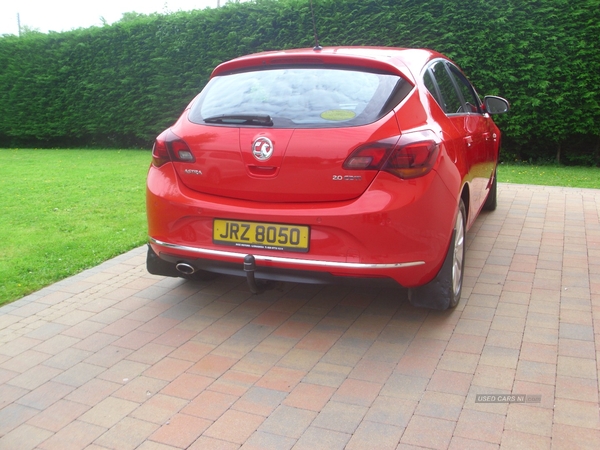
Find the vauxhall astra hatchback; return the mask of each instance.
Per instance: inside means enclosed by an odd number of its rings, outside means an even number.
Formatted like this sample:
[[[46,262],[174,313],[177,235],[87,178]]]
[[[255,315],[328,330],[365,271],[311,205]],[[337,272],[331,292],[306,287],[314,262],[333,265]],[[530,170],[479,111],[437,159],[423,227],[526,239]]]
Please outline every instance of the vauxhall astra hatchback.
[[[147,269],[153,274],[201,280],[219,273],[246,277],[251,291],[258,294],[270,281],[330,283],[341,281],[395,284],[408,289],[409,300],[416,306],[443,309],[456,306],[461,296],[465,257],[465,236],[481,210],[496,208],[496,171],[501,135],[490,115],[508,111],[508,101],[496,96],[480,97],[458,66],[440,53],[423,49],[348,47],[267,52],[244,56],[216,66],[206,86],[185,110],[175,124],[156,137],[147,182],[147,207],[149,238]]]

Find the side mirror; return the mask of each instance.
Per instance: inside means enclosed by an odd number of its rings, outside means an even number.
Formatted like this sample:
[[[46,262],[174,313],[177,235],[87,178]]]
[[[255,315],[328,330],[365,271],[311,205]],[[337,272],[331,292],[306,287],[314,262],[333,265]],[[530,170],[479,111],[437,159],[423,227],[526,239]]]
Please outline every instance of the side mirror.
[[[483,98],[486,111],[489,115],[500,114],[505,113],[509,111],[510,107],[509,102],[505,99],[501,97],[493,96],[487,96]]]

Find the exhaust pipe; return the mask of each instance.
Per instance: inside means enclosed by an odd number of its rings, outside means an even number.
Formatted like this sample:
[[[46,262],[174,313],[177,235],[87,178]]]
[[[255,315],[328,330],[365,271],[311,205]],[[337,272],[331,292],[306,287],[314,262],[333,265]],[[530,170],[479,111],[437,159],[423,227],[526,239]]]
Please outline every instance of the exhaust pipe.
[[[176,269],[181,273],[185,275],[191,275],[196,272],[196,270],[192,265],[182,262],[176,264]]]

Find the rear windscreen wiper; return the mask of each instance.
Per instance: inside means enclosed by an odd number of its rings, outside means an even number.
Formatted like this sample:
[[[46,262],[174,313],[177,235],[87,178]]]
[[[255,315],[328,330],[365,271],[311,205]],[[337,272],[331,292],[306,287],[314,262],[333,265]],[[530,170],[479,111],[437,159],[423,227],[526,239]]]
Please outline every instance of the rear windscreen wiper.
[[[230,114],[225,114],[223,115],[214,116],[203,119],[205,123],[227,124],[248,125],[253,125],[272,126],[273,122],[272,118],[268,115],[264,115]]]

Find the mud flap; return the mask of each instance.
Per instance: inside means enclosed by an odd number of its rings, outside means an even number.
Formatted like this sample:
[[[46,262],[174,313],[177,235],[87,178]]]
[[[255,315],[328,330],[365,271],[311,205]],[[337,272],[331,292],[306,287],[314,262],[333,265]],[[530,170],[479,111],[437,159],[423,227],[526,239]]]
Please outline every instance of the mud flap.
[[[181,273],[176,269],[176,265],[163,260],[159,258],[150,245],[148,245],[146,264],[147,270],[150,274],[157,275],[172,277],[181,277]]]
[[[412,306],[438,310],[445,310],[451,306],[456,306],[458,299],[455,302],[452,286],[452,269],[454,254],[454,246],[456,229],[454,230],[451,237],[450,246],[443,264],[440,270],[434,279],[425,285],[415,288],[410,288],[407,295]]]

